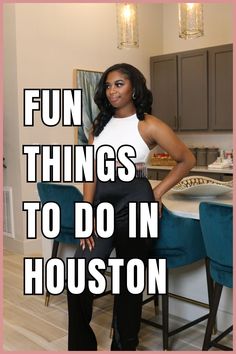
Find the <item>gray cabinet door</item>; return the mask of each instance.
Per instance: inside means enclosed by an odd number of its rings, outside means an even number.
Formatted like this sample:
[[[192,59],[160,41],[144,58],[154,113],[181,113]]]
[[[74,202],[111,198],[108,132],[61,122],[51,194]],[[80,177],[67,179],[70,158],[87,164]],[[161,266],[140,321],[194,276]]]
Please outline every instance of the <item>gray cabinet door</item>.
[[[153,115],[157,116],[175,130],[180,131],[231,131],[233,119],[232,106],[232,85],[233,68],[232,61],[232,44],[219,46],[171,54],[151,57],[151,88],[153,95]]]
[[[208,106],[207,63],[207,50],[195,50],[193,51],[185,52],[178,54],[178,103],[179,113],[178,118],[180,131],[208,130]]]
[[[168,124],[172,129],[177,130],[178,127],[177,122],[177,55],[173,54],[171,55],[167,55],[152,57],[150,61],[151,81],[151,88],[153,96],[152,114],[156,116]]]
[[[209,89],[210,111],[210,118],[211,130],[216,131],[220,131],[227,130],[231,131],[233,127],[233,65],[232,44],[209,48]]]

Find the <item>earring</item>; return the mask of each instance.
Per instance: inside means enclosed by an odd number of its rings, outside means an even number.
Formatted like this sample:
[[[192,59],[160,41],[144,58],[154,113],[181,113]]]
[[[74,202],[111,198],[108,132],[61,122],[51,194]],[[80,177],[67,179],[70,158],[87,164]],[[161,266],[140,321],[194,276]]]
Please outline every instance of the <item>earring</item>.
[[[132,95],[132,99],[135,100],[136,98],[135,91],[133,91]]]

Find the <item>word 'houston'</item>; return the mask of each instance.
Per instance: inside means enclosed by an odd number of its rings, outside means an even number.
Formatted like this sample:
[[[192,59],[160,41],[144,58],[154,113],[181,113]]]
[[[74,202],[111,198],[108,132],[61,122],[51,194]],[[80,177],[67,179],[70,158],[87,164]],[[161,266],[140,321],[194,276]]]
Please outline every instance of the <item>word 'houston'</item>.
[[[57,258],[50,258],[45,265],[45,288],[52,294],[57,295],[63,292],[65,288],[65,279],[67,279],[67,286],[70,293],[79,294],[83,292],[87,283],[91,293],[96,294],[101,294],[106,290],[107,286],[106,278],[104,274],[106,267],[106,262],[98,258],[93,258],[86,264],[85,259],[81,259],[67,258],[66,266],[62,260]],[[137,258],[131,259],[126,264],[122,258],[110,258],[107,263],[111,270],[111,290],[112,294],[120,294],[120,273],[123,266],[126,271],[126,287],[129,292],[133,294],[138,294],[142,293],[146,285],[148,294],[166,294],[166,259],[148,259],[147,266],[147,274],[145,282],[145,266],[142,260]],[[24,295],[42,295],[44,292],[44,262],[43,258],[24,258]]]

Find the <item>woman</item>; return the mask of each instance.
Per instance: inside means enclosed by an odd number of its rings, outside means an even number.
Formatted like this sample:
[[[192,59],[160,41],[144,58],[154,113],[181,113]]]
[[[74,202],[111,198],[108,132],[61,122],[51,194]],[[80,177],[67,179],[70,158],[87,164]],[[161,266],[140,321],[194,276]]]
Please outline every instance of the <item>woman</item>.
[[[149,202],[158,201],[161,212],[161,199],[164,194],[184,177],[194,165],[195,159],[193,155],[168,126],[157,118],[151,115],[152,93],[146,88],[146,81],[141,72],[131,65],[127,64],[116,64],[105,71],[100,79],[94,99],[100,111],[94,123],[92,132],[89,138],[89,143],[94,145],[95,152],[102,145],[111,145],[116,152],[121,145],[132,145],[135,149],[137,156],[131,160],[136,164],[136,178],[130,182],[123,182],[117,177],[115,182],[103,182],[96,180],[92,183],[84,183],[84,200],[94,205],[104,201],[112,203],[115,211],[115,230],[112,238],[104,239],[92,236],[81,241],[75,256],[85,258],[87,262],[93,258],[101,258],[107,260],[113,248],[115,248],[117,257],[124,259],[125,265],[131,258],[139,258],[145,263],[148,258],[148,246],[149,242],[138,235],[134,238],[129,238],[128,218],[128,203],[142,201]],[[120,276],[120,294],[115,296],[115,308],[113,322],[114,332],[111,350],[136,350],[138,343],[138,334],[140,326],[142,303],[142,294],[134,295],[128,292],[126,288],[126,273],[123,266]],[[93,296],[87,288],[81,295],[74,295],[68,292],[69,325],[69,350],[97,350],[97,344],[95,336],[89,324],[92,316],[92,308]],[[177,164],[153,191],[145,175],[145,161],[150,150],[158,145],[169,153]]]

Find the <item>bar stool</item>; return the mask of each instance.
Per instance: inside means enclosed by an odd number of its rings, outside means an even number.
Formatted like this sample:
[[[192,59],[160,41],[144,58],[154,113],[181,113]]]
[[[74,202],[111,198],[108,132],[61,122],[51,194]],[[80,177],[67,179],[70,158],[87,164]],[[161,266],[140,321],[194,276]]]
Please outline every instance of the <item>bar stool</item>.
[[[205,315],[198,318],[172,331],[169,331],[169,296],[172,296],[180,300],[184,300],[191,303],[208,308],[212,298],[213,284],[209,274],[207,262],[206,264],[207,284],[209,304],[207,304],[180,296],[168,293],[168,273],[169,269],[185,266],[193,263],[206,257],[205,247],[203,242],[199,220],[178,216],[174,214],[163,205],[162,217],[159,221],[159,235],[158,239],[152,240],[152,245],[150,254],[150,258],[166,258],[167,266],[166,270],[167,274],[166,287],[167,291],[166,295],[162,295],[162,323],[161,325],[149,320],[142,318],[142,322],[153,326],[162,329],[163,341],[163,350],[168,350],[169,348],[168,338],[208,318],[209,312]]]
[[[77,202],[82,201],[83,197],[79,190],[75,187],[71,185],[58,184],[50,183],[46,183],[39,182],[37,185],[38,192],[42,205],[48,202],[56,202],[60,206],[61,216],[60,234],[53,240],[53,245],[52,249],[51,258],[57,257],[58,249],[60,243],[67,244],[79,244],[80,240],[74,237],[74,203]],[[45,305],[48,306],[50,298],[50,293],[46,290]]]
[[[74,237],[75,232],[74,227],[74,203],[79,202],[83,200],[83,196],[79,190],[73,185],[38,182],[37,185],[38,193],[42,204],[49,202],[56,202],[60,206],[61,218],[60,232],[58,236],[53,240],[53,245],[52,249],[51,258],[57,257],[58,249],[60,243],[65,244],[79,245],[80,241],[79,239]],[[108,290],[103,293],[94,296],[95,299],[110,294],[112,290]],[[50,293],[46,290],[45,306],[49,306]],[[106,275],[110,276],[110,272],[105,272]]]
[[[233,244],[232,240],[233,232],[232,228],[233,210],[232,206],[217,203],[203,202],[199,206],[200,216],[200,222],[207,255],[210,261],[210,274],[215,283],[214,285],[213,302],[207,324],[202,351],[206,351],[211,347],[215,347],[224,350],[233,350],[229,347],[218,343],[224,337],[233,330],[233,326],[231,326],[218,336],[211,341],[213,326],[215,322],[223,287],[224,286],[232,289],[233,283],[233,270],[232,266],[233,262]]]

